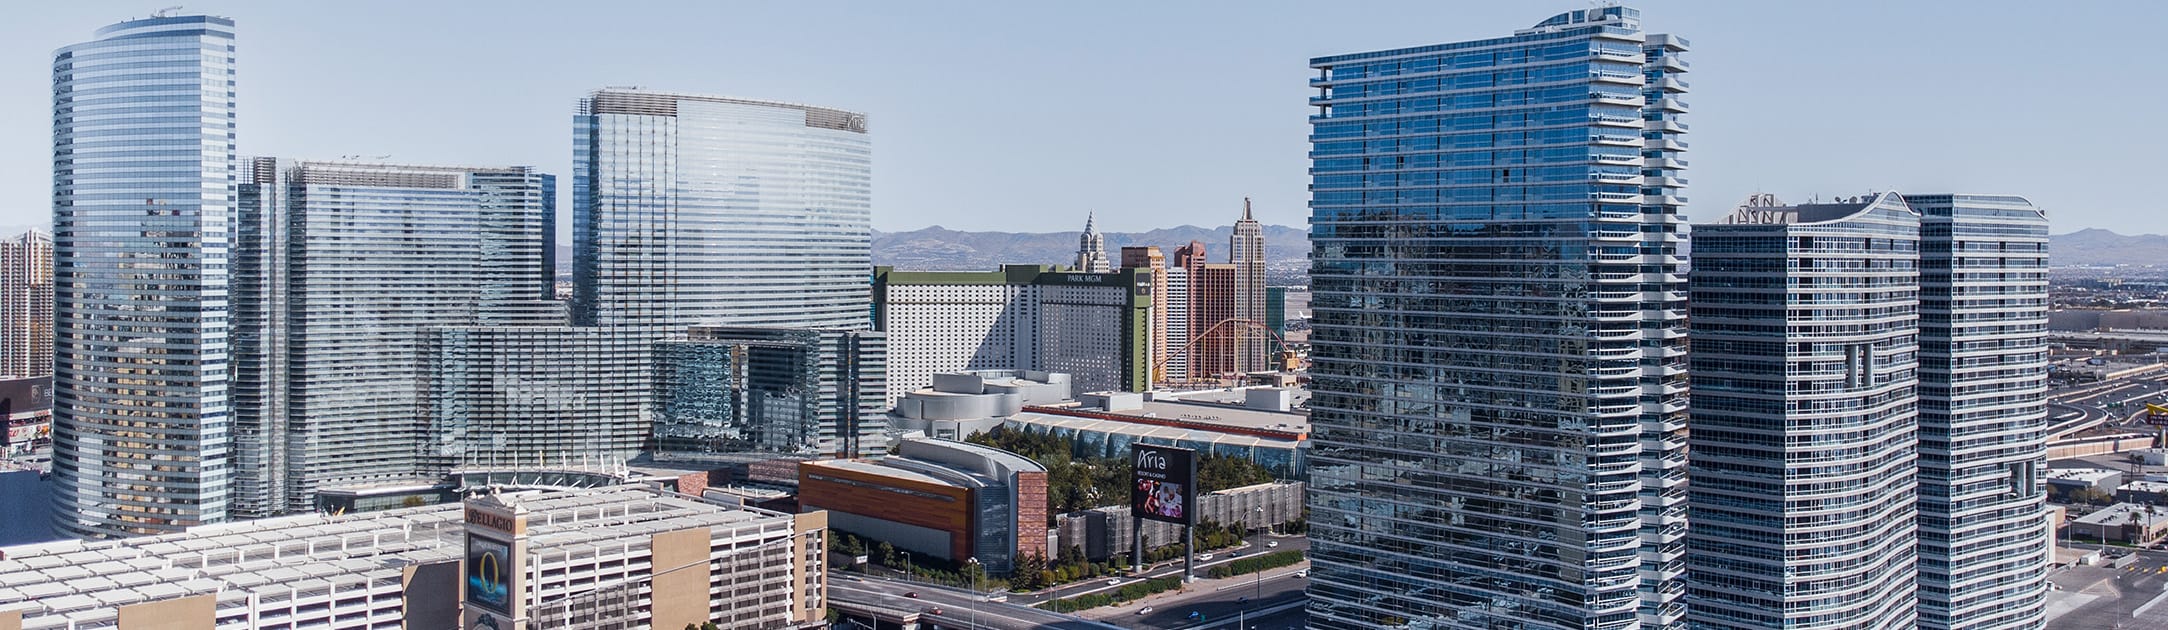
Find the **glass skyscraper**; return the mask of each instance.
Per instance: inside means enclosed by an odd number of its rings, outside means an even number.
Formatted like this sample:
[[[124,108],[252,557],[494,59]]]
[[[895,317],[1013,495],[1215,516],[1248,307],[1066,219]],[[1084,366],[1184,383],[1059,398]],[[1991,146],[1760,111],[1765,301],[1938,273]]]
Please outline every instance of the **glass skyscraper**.
[[[1695,628],[1907,628],[1915,625],[1917,420],[1923,345],[1920,338],[1921,218],[1895,192],[1826,203],[1781,206],[1770,195],[1757,195],[1720,221],[1694,227],[1692,290],[1692,432],[1689,620]]]
[[[1684,39],[1643,33],[1634,8],[1604,7],[1563,13],[1508,37],[1315,58],[1312,141],[1313,439],[1310,494],[1312,554],[1310,625],[1315,628],[1677,628],[1684,623],[1685,280],[1679,255],[1681,190]]]
[[[234,513],[251,516],[314,511],[320,488],[426,482],[421,463],[427,423],[417,421],[418,347],[426,327],[495,324],[509,304],[538,302],[553,283],[545,259],[554,235],[554,177],[527,167],[454,167],[312,162],[286,163],[263,157],[252,161],[241,190],[233,258],[233,406],[236,462]]]
[[[578,325],[683,325],[701,323],[737,326],[864,329],[870,326],[871,145],[864,115],[835,109],[765,101],[605,88],[582,100],[575,121],[575,247],[573,317]]]
[[[71,536],[100,537],[166,532],[227,519],[231,470],[227,378],[228,292],[228,220],[236,197],[234,21],[222,17],[180,16],[130,20],[98,30],[92,40],[58,49],[53,61],[55,346],[55,499],[58,528]]]
[[[2025,198],[2004,195],[1931,194],[1904,196],[1922,221],[1919,401],[1919,627],[1941,629],[2041,628],[2044,624],[2046,548],[2051,531],[2044,521],[2044,487],[2039,471],[2045,467],[2047,270],[2048,221]]]

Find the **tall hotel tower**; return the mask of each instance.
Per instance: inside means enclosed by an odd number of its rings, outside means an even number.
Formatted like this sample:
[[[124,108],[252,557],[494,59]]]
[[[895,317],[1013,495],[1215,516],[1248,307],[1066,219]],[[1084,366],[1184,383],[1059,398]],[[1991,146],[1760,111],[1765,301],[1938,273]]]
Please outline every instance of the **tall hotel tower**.
[[[52,370],[53,278],[52,269],[53,251],[51,234],[38,230],[32,230],[0,241],[0,376],[15,377],[49,376]]]
[[[1675,628],[1683,626],[1685,498],[1685,282],[1679,257],[1682,82],[1684,40],[1641,32],[1634,8],[1604,7],[1563,13],[1508,37],[1314,58],[1312,236],[1314,439],[1310,498],[1314,566],[1309,621],[1314,628]]]
[[[1904,196],[1922,222],[1919,400],[1919,627],[1938,629],[2038,628],[2044,624],[2046,548],[2050,531],[2043,523],[2046,409],[2047,219],[2026,198],[2001,195],[1931,194]]]
[[[1265,300],[1267,285],[1265,276],[1266,266],[1265,245],[1262,224],[1253,218],[1249,199],[1245,197],[1242,217],[1234,224],[1230,237],[1230,262],[1234,267],[1234,282],[1231,293],[1234,304],[1234,317],[1256,323],[1234,328],[1234,365],[1237,371],[1247,373],[1270,369],[1271,349],[1269,338],[1262,325],[1266,320]]]
[[[235,474],[232,505],[236,517],[314,512],[320,490],[343,486],[427,485],[421,445],[441,437],[417,420],[417,387],[426,371],[416,358],[429,327],[503,323],[504,312],[523,304],[555,312],[549,323],[564,324],[562,303],[539,303],[551,285],[546,254],[554,237],[554,177],[523,167],[457,167],[281,161],[257,157],[240,180],[233,250],[232,396]],[[536,413],[525,418],[538,425],[559,420]]]
[[[1786,206],[1760,194],[1717,223],[1696,225],[1692,282],[1692,461],[1689,618],[1696,628],[1904,628],[1915,624],[1915,530],[1917,421],[1923,346],[1919,329],[1921,241],[1919,216],[1894,192],[1830,203]],[[2038,562],[2044,541],[2037,540],[2026,556]],[[2024,524],[2039,532],[2040,520]]]
[[[54,55],[55,455],[57,526],[71,536],[102,537],[173,531],[227,519],[230,469],[227,396],[227,225],[235,198],[234,22],[221,17],[181,16],[130,20],[98,30],[94,40],[61,48]]]
[[[585,326],[710,324],[765,327],[865,329],[871,327],[871,146],[864,114],[788,103],[622,89],[603,89],[582,100],[575,121],[575,204],[574,323]]]

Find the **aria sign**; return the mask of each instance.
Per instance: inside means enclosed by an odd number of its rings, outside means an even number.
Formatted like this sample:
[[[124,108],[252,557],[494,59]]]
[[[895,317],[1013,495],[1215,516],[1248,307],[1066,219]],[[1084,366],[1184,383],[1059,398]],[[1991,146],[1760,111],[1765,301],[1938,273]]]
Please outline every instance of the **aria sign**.
[[[1132,471],[1132,514],[1137,517],[1174,524],[1191,525],[1195,524],[1196,473],[1194,450],[1143,444],[1133,444],[1131,449]]]

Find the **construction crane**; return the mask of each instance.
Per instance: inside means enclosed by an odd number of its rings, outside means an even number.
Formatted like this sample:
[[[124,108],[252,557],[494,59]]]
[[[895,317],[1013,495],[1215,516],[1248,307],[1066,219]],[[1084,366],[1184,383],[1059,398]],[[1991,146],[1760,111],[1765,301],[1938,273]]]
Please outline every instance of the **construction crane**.
[[[1278,346],[1280,353],[1274,364],[1278,371],[1287,371],[1291,360],[1296,356],[1296,352],[1278,333],[1265,323],[1244,318],[1228,318],[1220,320],[1200,333],[1192,337],[1177,350],[1159,358],[1154,364],[1151,372],[1153,383],[1167,382],[1186,383],[1191,382],[1186,373],[1177,381],[1167,381],[1165,371],[1167,363],[1174,357],[1188,355],[1195,345],[1226,326],[1233,325],[1239,328],[1251,328],[1262,332]]]

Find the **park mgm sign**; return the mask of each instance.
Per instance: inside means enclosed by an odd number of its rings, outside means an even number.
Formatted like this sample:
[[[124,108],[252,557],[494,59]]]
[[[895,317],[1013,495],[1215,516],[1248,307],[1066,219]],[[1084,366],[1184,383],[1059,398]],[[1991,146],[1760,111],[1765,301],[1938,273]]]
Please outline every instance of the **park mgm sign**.
[[[527,619],[521,576],[525,574],[527,511],[494,495],[486,495],[464,502],[465,550],[460,583],[461,595],[461,628],[472,630],[525,630]]]

